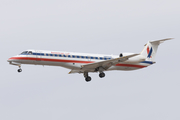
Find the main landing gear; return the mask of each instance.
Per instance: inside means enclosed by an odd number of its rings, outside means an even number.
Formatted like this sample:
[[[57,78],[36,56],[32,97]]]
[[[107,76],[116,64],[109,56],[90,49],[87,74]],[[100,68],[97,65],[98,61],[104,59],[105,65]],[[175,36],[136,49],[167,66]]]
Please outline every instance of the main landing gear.
[[[105,77],[105,73],[104,72],[100,72],[102,73],[99,73],[99,77],[101,78]]]
[[[104,69],[103,67],[99,67],[98,69],[99,73],[99,77],[101,78],[105,77],[105,73],[104,72],[103,73]]]
[[[91,78],[88,74],[88,72],[84,72],[84,76],[86,81],[87,82],[91,81]]]
[[[91,78],[88,74],[88,72],[84,72],[85,81],[88,82],[92,81],[91,80]],[[100,79],[101,78],[105,77],[105,73],[104,72],[100,72],[99,75]]]

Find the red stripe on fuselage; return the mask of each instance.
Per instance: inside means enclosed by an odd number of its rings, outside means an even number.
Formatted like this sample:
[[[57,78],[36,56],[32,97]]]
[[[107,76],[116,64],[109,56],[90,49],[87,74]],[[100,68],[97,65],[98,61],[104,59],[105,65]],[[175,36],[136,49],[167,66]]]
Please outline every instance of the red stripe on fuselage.
[[[143,68],[148,66],[139,65],[127,64],[116,64],[116,66],[119,66],[130,67]]]
[[[70,60],[56,59],[42,58],[38,58],[24,57],[13,57],[8,60],[29,60],[42,61],[56,62],[63,62],[76,63],[95,63],[92,61],[84,61]]]
[[[90,63],[94,63],[94,61],[85,61],[71,60],[56,59],[43,58],[39,58],[25,57],[12,57],[7,60],[27,60],[42,61],[57,62],[61,62],[76,63],[83,63],[87,64]],[[115,66],[131,67],[141,68],[148,67],[146,66],[140,65],[126,64],[117,64]]]

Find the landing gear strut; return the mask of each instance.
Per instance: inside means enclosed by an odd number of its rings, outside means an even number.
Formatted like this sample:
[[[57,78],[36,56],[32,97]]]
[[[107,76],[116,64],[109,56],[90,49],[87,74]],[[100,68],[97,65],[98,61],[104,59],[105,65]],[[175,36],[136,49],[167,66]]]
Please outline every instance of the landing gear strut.
[[[99,77],[101,78],[105,77],[105,73],[104,72],[103,73],[104,69],[103,67],[99,67]]]
[[[86,81],[87,82],[91,81],[91,78],[88,74],[88,72],[84,72],[84,76]]]
[[[21,65],[19,65],[19,69],[17,70],[19,73],[22,72]]]
[[[21,64],[17,64],[10,62],[8,62],[12,65],[14,65],[19,67],[19,69],[17,70],[20,74],[21,71],[22,73]]]

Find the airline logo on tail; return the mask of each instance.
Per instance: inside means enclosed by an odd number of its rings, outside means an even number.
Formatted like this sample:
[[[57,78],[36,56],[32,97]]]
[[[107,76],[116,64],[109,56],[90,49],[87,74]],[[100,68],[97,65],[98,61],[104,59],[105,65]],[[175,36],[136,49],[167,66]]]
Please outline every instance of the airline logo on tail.
[[[147,50],[147,54],[148,54],[147,58],[152,58],[152,56],[151,56],[153,51],[152,46],[150,50],[148,45]]]

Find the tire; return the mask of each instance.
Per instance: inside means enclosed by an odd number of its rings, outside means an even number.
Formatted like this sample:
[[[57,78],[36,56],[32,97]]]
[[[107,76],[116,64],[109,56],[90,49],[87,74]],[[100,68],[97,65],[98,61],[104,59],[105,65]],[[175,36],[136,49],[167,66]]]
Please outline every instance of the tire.
[[[104,74],[103,72],[99,74],[100,79],[101,78],[105,77],[105,72]]]
[[[92,81],[91,80],[91,76],[90,78],[89,76],[85,78],[86,82]]]
[[[22,73],[22,69],[18,69],[19,74],[21,71]]]

